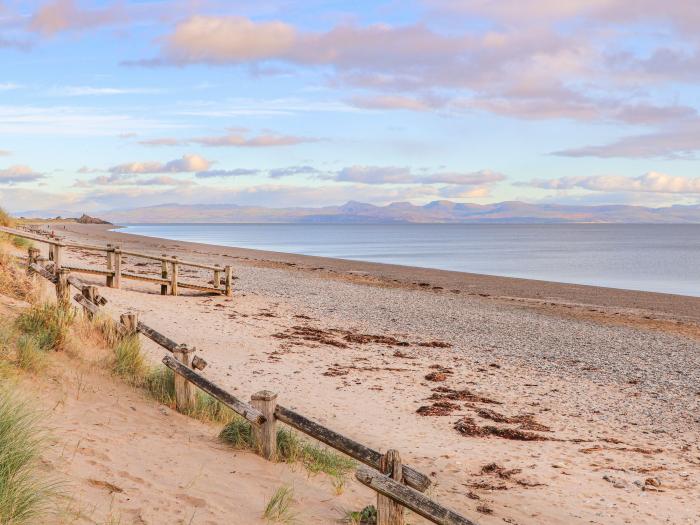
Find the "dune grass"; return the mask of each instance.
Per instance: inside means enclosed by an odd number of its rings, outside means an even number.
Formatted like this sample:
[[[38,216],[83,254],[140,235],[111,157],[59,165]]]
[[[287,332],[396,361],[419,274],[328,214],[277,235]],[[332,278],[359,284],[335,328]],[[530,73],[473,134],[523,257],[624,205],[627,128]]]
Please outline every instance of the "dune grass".
[[[11,227],[15,226],[15,219],[11,216],[4,210],[0,207],[0,226],[9,227]]]
[[[74,319],[75,315],[71,309],[62,308],[55,304],[49,303],[39,303],[33,305],[18,316],[15,323],[20,332],[34,338],[39,348],[44,351],[59,351],[64,349],[68,338],[69,330]]]
[[[287,524],[292,524],[297,522],[297,516],[292,507],[294,500],[294,493],[292,488],[288,486],[282,486],[276,490],[268,502],[262,516],[269,522]]]
[[[375,525],[377,522],[377,511],[374,505],[370,505],[359,511],[349,511],[345,514],[345,518],[343,521],[351,525]]]
[[[19,268],[10,254],[3,246],[0,242],[0,294],[16,299],[22,300],[31,301],[34,296],[35,290],[35,279],[22,269]]]
[[[0,524],[17,525],[41,523],[43,517],[49,513],[57,492],[57,486],[40,473],[40,454],[43,448],[44,435],[38,424],[40,417],[24,403],[4,389],[0,389]]]
[[[11,239],[12,244],[16,247],[22,249],[27,249],[34,246],[31,240],[21,237],[16,236],[12,236]]]
[[[299,463],[312,474],[324,473],[332,478],[337,491],[340,492],[348,475],[356,466],[355,461],[331,449],[303,438],[296,432],[285,427],[277,429],[277,456],[279,461],[287,463]],[[232,421],[226,425],[220,434],[220,439],[236,448],[253,450],[255,446],[253,439],[251,424],[243,418],[236,415]]]
[[[17,339],[16,346],[16,363],[18,367],[24,370],[32,372],[41,372],[47,365],[47,353],[39,345],[38,339],[32,335],[24,334]]]

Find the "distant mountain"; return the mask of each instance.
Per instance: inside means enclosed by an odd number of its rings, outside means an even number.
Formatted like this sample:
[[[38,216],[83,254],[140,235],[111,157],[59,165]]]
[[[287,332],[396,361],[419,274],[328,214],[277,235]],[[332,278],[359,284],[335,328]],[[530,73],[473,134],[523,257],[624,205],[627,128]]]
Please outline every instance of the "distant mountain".
[[[100,216],[114,223],[288,223],[700,223],[700,206],[695,205],[654,208],[622,205],[588,206],[545,204],[532,204],[516,201],[512,201],[482,205],[441,200],[420,206],[404,202],[398,202],[383,206],[351,201],[343,205],[314,208],[270,208],[251,206],[223,205],[186,205],[170,204],[105,212],[100,212]]]

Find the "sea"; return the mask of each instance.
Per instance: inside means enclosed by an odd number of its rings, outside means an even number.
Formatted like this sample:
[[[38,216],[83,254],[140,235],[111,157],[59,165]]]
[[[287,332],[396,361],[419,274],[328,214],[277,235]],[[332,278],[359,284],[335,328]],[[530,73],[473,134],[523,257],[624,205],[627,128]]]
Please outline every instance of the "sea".
[[[122,232],[168,239],[282,252],[512,277],[696,296],[700,296],[700,225],[618,224],[328,224],[172,224],[127,224]]]

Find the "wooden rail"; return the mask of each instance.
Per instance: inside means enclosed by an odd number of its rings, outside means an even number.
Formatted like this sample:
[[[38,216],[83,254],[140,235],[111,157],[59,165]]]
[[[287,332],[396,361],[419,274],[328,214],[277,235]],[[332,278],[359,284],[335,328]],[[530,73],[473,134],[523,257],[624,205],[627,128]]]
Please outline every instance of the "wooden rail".
[[[194,407],[195,393],[191,386],[196,386],[251,423],[255,445],[259,454],[269,460],[275,460],[277,447],[277,421],[284,423],[309,436],[347,455],[368,466],[360,466],[356,472],[356,478],[377,493],[378,525],[404,525],[404,507],[439,525],[476,525],[474,522],[434,501],[423,493],[431,484],[431,480],[424,474],[407,465],[402,464],[397,450],[390,450],[384,455],[277,403],[277,394],[265,390],[252,395],[250,404],[241,400],[197,372],[207,366],[203,359],[192,356],[194,349],[176,342],[139,321],[137,314],[129,313],[121,316],[121,333],[140,333],[174,354],[163,357],[162,363],[175,373],[176,408],[186,414]],[[29,268],[56,285],[57,295],[60,303],[66,303],[66,290],[70,284],[82,291],[73,297],[90,315],[97,315],[105,301],[100,299],[97,287],[85,285],[64,268],[56,275],[34,261],[30,248]]]
[[[164,254],[160,256],[129,250],[123,250],[118,246],[100,246],[54,239],[12,228],[0,226],[0,231],[12,235],[47,244],[49,248],[49,259],[54,262],[54,273],[58,274],[61,267],[65,267],[74,272],[105,276],[107,287],[121,288],[121,278],[157,284],[161,285],[161,295],[167,295],[169,286],[171,295],[179,295],[179,289],[187,289],[231,296],[233,288],[232,283],[233,279],[231,266],[210,265],[193,261],[182,260],[175,256],[168,257]],[[106,256],[106,270],[64,264],[62,255],[65,249],[77,249],[104,252]],[[126,272],[122,270],[123,256],[129,256],[161,262],[161,277],[153,277],[140,274]],[[179,269],[184,266],[213,271],[213,286],[183,282],[179,280]],[[224,271],[224,285],[222,289],[221,276]]]

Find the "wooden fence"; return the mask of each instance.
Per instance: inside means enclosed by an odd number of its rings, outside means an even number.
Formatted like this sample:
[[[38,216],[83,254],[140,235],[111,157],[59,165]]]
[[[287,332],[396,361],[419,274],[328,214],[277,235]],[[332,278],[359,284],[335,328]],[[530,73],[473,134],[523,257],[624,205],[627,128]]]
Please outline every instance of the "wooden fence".
[[[477,525],[457,512],[443,506],[424,494],[431,484],[428,476],[403,463],[397,451],[392,449],[383,454],[279,404],[277,393],[263,390],[253,394],[249,403],[234,396],[199,373],[207,366],[206,362],[194,354],[195,349],[187,345],[179,344],[140,321],[136,313],[124,313],[116,325],[122,334],[140,333],[172,353],[162,359],[163,364],[175,373],[176,409],[185,414],[193,407],[196,386],[251,423],[256,452],[267,460],[275,461],[277,448],[277,423],[281,422],[345,454],[363,464],[356,471],[356,479],[377,493],[377,525],[404,525],[404,508],[408,508],[432,522],[441,525]],[[86,285],[62,266],[57,275],[37,262],[30,247],[27,261],[28,269],[55,283],[58,303],[68,307],[70,303],[69,287],[73,286],[80,291],[73,298],[90,317],[98,314],[107,301],[101,296],[96,286]]]
[[[164,253],[160,256],[127,250],[123,250],[119,245],[111,245],[101,246],[65,241],[61,239],[50,238],[16,229],[0,226],[0,232],[42,243],[48,244],[48,259],[53,262],[53,270],[56,275],[61,268],[65,268],[73,272],[106,276],[106,286],[113,288],[121,288],[121,279],[128,279],[157,284],[161,285],[161,294],[179,295],[179,289],[188,289],[232,296],[232,266],[209,265],[190,261],[182,260],[175,256],[168,256]],[[105,269],[72,266],[64,263],[64,252],[68,249],[76,249],[106,253],[106,265]],[[123,271],[123,256],[128,256],[161,262],[160,276],[150,276]],[[180,267],[190,267],[207,270],[213,272],[212,286],[184,282],[180,280]]]

